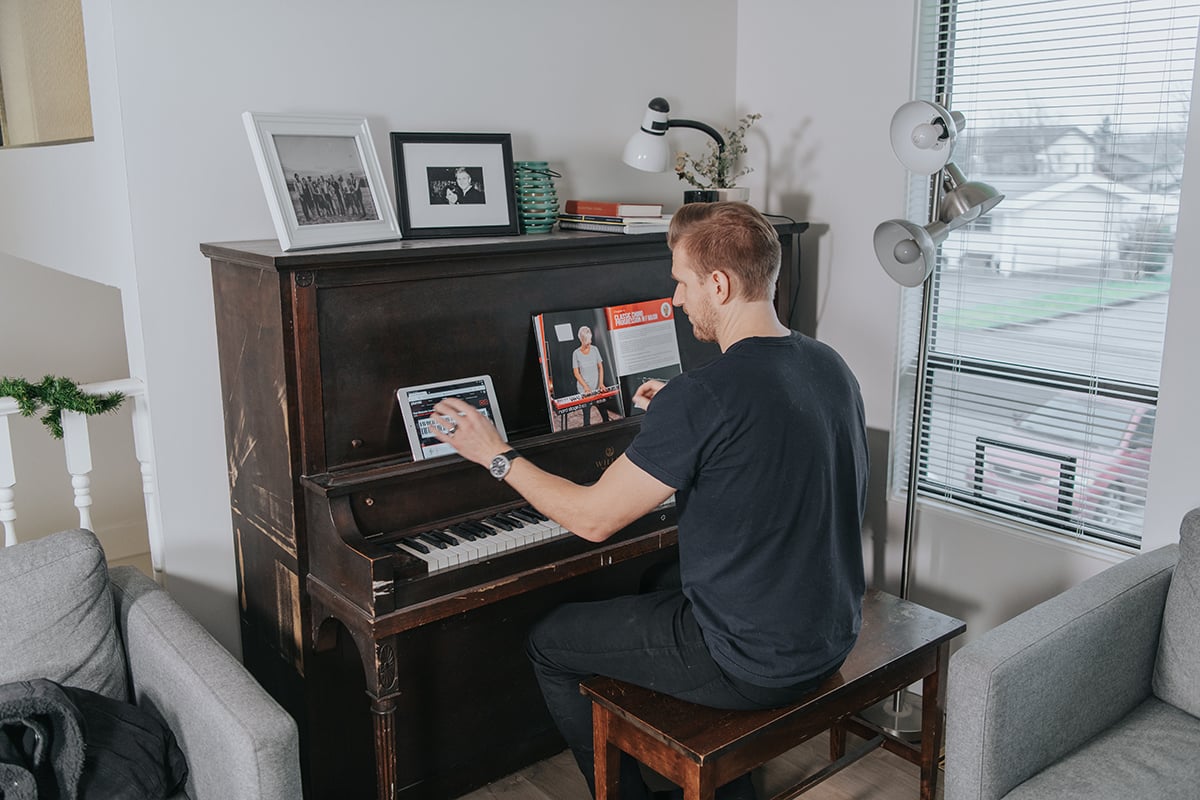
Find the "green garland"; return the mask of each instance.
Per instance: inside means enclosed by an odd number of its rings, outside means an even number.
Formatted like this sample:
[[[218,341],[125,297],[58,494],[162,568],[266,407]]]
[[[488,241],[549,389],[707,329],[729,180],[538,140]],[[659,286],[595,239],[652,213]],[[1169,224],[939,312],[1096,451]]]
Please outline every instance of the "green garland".
[[[120,407],[125,398],[121,392],[112,392],[104,395],[90,394],[82,391],[78,384],[67,378],[46,375],[39,384],[33,384],[23,378],[0,377],[0,397],[10,397],[15,399],[22,416],[32,416],[44,407],[47,412],[41,416],[42,423],[47,427],[54,438],[59,439],[63,438],[62,411],[67,410],[92,415],[113,411]]]

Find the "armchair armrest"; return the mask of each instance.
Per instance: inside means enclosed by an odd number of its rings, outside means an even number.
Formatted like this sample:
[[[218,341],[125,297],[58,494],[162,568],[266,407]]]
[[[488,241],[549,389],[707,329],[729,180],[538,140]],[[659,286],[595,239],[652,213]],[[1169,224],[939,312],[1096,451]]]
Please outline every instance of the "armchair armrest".
[[[153,707],[166,721],[186,755],[189,771],[186,794],[194,800],[294,800],[301,796],[297,725],[238,662],[159,586],[132,567],[117,567],[110,572],[117,617],[126,650],[132,690],[138,705]]]
[[[1179,546],[1172,545],[1125,560],[984,634],[953,655],[948,673],[946,779],[946,800],[995,800],[1121,718],[1149,695],[1165,601]]]

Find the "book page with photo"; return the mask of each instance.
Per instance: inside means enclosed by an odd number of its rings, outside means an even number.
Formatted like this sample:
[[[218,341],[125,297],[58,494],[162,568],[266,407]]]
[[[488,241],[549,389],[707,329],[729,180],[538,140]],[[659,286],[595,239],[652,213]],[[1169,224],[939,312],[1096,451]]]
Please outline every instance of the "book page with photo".
[[[643,413],[632,404],[633,395],[641,384],[650,379],[668,380],[681,372],[673,309],[669,297],[620,305],[538,314],[533,319],[552,430],[557,431],[581,427]]]

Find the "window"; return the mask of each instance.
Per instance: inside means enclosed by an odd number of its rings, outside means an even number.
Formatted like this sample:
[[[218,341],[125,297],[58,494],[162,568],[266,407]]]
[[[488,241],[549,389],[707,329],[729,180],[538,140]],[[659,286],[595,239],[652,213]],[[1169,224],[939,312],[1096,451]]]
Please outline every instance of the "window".
[[[1056,533],[1131,550],[1140,544],[1189,108],[1200,0],[922,0],[916,97],[941,101],[968,118],[952,159],[970,179],[989,183],[1006,195],[985,220],[958,229],[944,242],[926,290],[930,311],[917,469],[917,493]],[[922,290],[905,293],[897,413],[892,485],[903,485],[908,461]],[[911,187],[909,218],[929,220],[932,182],[917,177]]]
[[[81,0],[0,0],[0,145],[10,146],[75,141],[92,138],[92,122],[84,42]]]

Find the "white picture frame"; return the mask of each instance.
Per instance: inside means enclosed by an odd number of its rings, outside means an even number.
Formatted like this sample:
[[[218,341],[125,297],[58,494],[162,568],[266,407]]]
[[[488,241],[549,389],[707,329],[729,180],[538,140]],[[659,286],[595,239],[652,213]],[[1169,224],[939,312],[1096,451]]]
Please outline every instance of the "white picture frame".
[[[365,117],[322,115],[300,115],[245,111],[243,120],[282,251],[398,239],[401,234]]]

